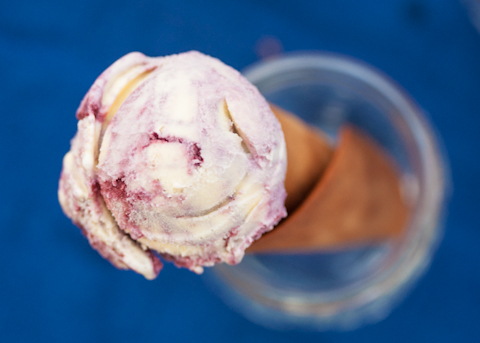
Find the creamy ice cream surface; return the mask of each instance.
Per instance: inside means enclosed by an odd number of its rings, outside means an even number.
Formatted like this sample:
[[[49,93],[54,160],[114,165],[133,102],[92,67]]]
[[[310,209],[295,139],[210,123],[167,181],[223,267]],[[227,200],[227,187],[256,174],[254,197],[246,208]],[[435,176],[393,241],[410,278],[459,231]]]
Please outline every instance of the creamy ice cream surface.
[[[172,56],[151,58],[139,53],[131,53],[121,58],[100,75],[84,98],[77,112],[78,130],[64,159],[59,189],[59,199],[65,213],[81,228],[93,247],[117,267],[134,270],[149,279],[157,275],[162,265],[155,251],[164,258],[198,273],[218,262],[239,263],[247,247],[284,217],[286,155],[284,137],[280,126],[264,98],[240,73],[214,58],[193,51]]]

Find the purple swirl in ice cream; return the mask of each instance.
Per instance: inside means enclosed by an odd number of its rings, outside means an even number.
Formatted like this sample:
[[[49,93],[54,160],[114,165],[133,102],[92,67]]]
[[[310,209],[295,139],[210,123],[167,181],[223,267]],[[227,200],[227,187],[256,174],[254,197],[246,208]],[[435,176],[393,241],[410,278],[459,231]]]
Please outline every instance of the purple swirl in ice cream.
[[[215,58],[194,51],[155,59],[139,53],[131,53],[121,58],[100,75],[84,98],[77,112],[78,131],[64,160],[58,196],[63,210],[83,231],[93,247],[117,267],[132,269],[150,279],[158,274],[162,265],[154,251],[177,264],[201,274],[204,266],[211,266],[218,262],[239,263],[247,247],[264,232],[271,230],[286,213],[284,206],[285,192],[286,151],[282,130],[264,98],[240,73]]]

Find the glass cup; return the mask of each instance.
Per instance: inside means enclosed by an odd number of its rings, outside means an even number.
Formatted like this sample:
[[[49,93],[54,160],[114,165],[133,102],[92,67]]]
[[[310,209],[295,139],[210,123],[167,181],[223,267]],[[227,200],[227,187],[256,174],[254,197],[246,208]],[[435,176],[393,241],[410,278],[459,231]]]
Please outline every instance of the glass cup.
[[[243,73],[269,101],[297,115],[311,125],[320,128],[334,141],[340,127],[348,123],[360,128],[368,134],[388,152],[397,164],[406,201],[412,206],[412,212],[403,236],[374,245],[368,245],[331,252],[321,252],[298,254],[247,254],[238,266],[220,264],[206,271],[206,279],[226,303],[253,321],[265,326],[285,329],[299,327],[317,330],[336,329],[350,329],[383,319],[405,295],[429,264],[441,236],[440,224],[447,183],[447,168],[436,137],[418,105],[392,80],[370,66],[347,57],[324,53],[295,53],[260,62],[246,69]]]

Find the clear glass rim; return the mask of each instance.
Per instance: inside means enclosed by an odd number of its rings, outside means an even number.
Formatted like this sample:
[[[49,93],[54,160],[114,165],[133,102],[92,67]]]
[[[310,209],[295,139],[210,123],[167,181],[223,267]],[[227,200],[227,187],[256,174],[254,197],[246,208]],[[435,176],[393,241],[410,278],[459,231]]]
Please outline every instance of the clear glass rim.
[[[243,73],[249,81],[255,84],[278,75],[310,68],[338,73],[355,79],[368,85],[393,105],[401,114],[411,133],[421,163],[418,175],[420,179],[417,205],[413,212],[404,242],[408,247],[387,270],[377,273],[359,287],[354,288],[341,299],[330,303],[321,297],[310,296],[305,299],[301,297],[280,297],[266,296],[259,286],[253,287],[248,281],[237,276],[226,268],[219,268],[219,272],[229,285],[256,301],[268,307],[292,314],[315,317],[340,315],[346,311],[361,313],[367,311],[371,311],[372,307],[382,310],[388,307],[409,289],[428,266],[442,236],[441,221],[450,179],[446,155],[442,145],[421,109],[403,89],[393,80],[382,72],[361,61],[337,54],[318,52],[298,52],[281,55],[275,58],[256,63],[246,68]]]

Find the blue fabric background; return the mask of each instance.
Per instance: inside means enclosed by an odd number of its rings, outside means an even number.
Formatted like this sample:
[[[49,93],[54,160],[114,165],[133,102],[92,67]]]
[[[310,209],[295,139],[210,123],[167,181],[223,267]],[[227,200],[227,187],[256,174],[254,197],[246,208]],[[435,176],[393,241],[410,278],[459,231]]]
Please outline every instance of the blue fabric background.
[[[22,0],[14,1],[0,0],[0,155],[1,184],[0,203],[0,342],[250,342],[469,342],[480,341],[480,180],[480,36],[469,20],[465,8],[455,0],[364,0],[310,1],[292,0],[174,1]],[[230,309],[192,273],[167,265],[156,281],[149,282],[132,272],[118,271],[91,249],[80,233],[62,213],[57,201],[57,185],[62,159],[76,130],[75,110],[94,79],[115,60],[128,52],[136,50],[152,56],[170,54],[195,49],[214,56],[240,70],[258,59],[255,48],[258,41],[267,36],[277,37],[285,51],[312,49],[344,53],[363,60],[384,71],[399,82],[427,112],[443,138],[451,164],[454,191],[448,209],[445,237],[430,269],[403,303],[385,321],[350,332],[330,332],[272,331],[251,323]]]

